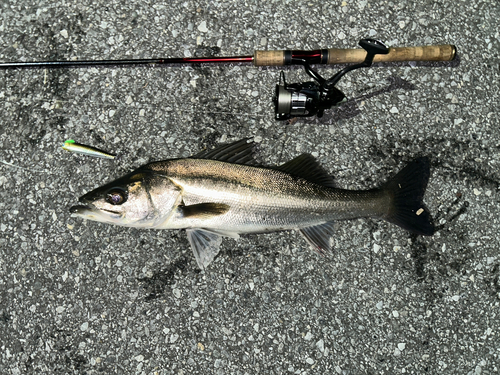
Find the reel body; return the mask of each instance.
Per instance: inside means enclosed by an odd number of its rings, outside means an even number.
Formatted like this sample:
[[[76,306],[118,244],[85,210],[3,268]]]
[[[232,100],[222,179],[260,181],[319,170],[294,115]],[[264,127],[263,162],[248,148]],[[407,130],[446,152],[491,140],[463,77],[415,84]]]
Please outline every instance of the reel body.
[[[338,89],[335,86],[342,77],[350,71],[364,67],[368,67],[372,65],[373,59],[376,54],[385,54],[389,53],[389,48],[381,42],[373,39],[363,39],[358,43],[367,52],[364,62],[346,67],[327,80],[320,76],[318,72],[313,69],[305,59],[293,59],[292,63],[303,65],[305,70],[314,80],[309,82],[288,84],[286,83],[284,73],[281,71],[280,81],[276,87],[274,100],[275,108],[275,118],[281,121],[290,119],[294,117],[306,117],[315,116],[322,117],[325,109],[329,109],[345,100],[345,95]]]

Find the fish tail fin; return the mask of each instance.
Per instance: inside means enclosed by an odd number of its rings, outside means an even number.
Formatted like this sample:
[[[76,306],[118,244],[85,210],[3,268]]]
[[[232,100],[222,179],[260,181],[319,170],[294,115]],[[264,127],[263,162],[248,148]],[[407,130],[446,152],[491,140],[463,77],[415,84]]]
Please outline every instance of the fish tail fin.
[[[430,212],[425,206],[423,202],[423,198],[430,174],[430,163],[428,157],[421,157],[411,162],[381,188],[388,193],[391,198],[391,203],[388,212],[383,218],[388,221],[397,225],[413,233],[428,236],[433,235],[435,230]]]

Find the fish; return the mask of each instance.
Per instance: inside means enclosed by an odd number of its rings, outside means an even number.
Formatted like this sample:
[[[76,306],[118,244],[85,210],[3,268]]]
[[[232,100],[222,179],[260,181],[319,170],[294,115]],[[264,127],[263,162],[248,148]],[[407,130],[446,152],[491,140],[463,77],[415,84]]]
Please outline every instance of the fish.
[[[100,158],[113,159],[115,158],[115,155],[108,153],[93,147],[77,143],[74,140],[70,139],[66,140],[62,146],[63,149],[72,152],[83,154]]]
[[[332,239],[335,221],[367,217],[382,219],[397,225],[414,234],[429,236],[435,232],[431,214],[423,202],[423,198],[430,175],[430,162],[428,157],[420,157],[407,164],[400,172],[379,187],[367,190],[347,190],[336,187],[334,180],[310,154],[303,154],[279,166],[263,166],[256,162],[254,142],[247,138],[209,150],[205,150],[188,158],[169,159],[146,164],[128,174],[87,193],[78,199],[80,204],[71,207],[70,211],[74,216],[104,223],[140,228],[185,230],[198,266],[204,271],[219,253],[222,237],[238,238],[242,234],[295,230],[301,233],[314,250],[323,255],[332,252]]]

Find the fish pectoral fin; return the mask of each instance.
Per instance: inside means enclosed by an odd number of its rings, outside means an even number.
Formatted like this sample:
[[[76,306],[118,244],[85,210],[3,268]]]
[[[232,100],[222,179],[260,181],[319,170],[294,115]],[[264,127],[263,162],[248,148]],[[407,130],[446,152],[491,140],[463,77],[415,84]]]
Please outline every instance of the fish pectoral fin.
[[[203,270],[212,262],[219,252],[222,241],[221,235],[220,234],[204,229],[196,228],[186,230],[197,264]]]
[[[326,252],[331,252],[332,248],[330,243],[333,235],[334,229],[334,222],[329,222],[322,224],[299,229],[299,231],[313,248],[317,252],[322,255],[326,255]]]
[[[302,154],[297,157],[276,168],[279,170],[292,175],[303,178],[311,182],[328,187],[335,187],[334,180],[323,168],[311,154]]]
[[[230,206],[226,204],[220,203],[199,203],[201,204],[187,205],[188,206],[182,205],[177,208],[181,214],[184,218],[201,218],[205,219],[221,215],[225,213],[229,210]]]

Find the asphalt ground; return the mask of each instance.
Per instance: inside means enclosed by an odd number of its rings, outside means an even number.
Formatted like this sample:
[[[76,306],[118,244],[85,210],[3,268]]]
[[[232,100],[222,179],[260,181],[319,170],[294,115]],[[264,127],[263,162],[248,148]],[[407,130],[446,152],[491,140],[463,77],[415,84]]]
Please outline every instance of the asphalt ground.
[[[459,55],[454,62],[416,63],[386,63],[348,74],[338,85],[350,100],[321,117],[279,122],[273,119],[272,96],[281,71],[285,71],[288,83],[311,80],[300,67],[258,68],[245,64],[187,66],[151,66],[0,70],[0,373],[11,374],[497,374],[500,366],[499,148],[500,37],[498,1],[208,1],[49,1],[5,0],[0,3],[0,61],[253,55],[255,49],[355,48],[360,38],[377,38],[392,46],[455,44]],[[337,222],[334,255],[324,258],[312,252],[300,234],[289,232],[245,236],[237,241],[225,238],[221,253],[205,272],[198,271],[185,232],[130,229],[86,221],[70,216],[69,209],[82,194],[149,161],[180,157],[245,137],[254,137],[263,164],[279,165],[302,153],[313,154],[343,189],[367,189],[378,186],[416,156],[429,156],[432,167],[425,200],[435,219],[437,231],[433,237],[417,237],[393,225],[372,218]],[[61,149],[61,143],[70,138],[120,155],[113,161],[72,154]],[[317,67],[327,77],[344,66]]]

